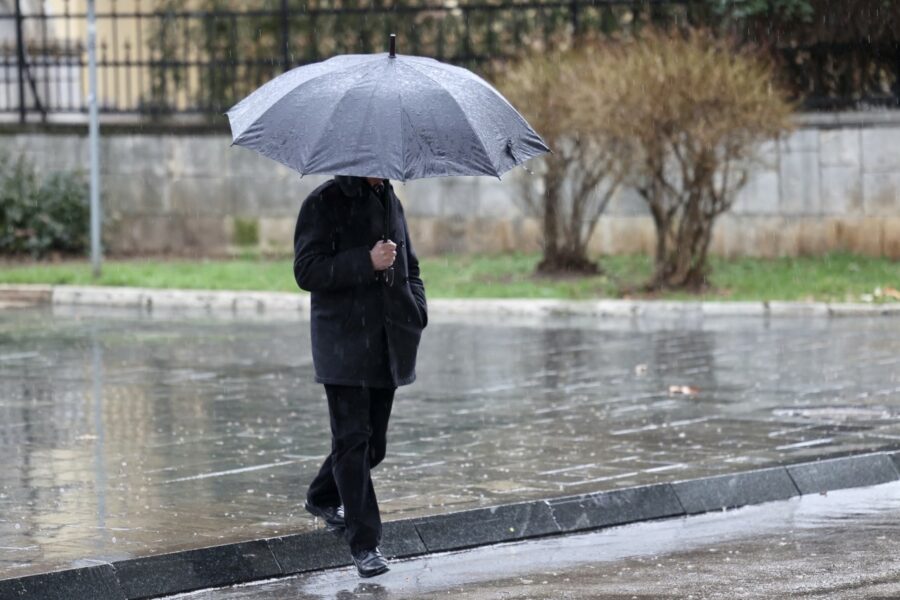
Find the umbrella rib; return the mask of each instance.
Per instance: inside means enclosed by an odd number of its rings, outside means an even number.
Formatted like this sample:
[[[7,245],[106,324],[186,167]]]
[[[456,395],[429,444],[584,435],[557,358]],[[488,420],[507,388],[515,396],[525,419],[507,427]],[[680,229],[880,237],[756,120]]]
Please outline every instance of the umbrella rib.
[[[481,147],[485,156],[495,171],[494,176],[499,176],[493,161],[478,131],[473,125],[466,112],[459,103],[450,90],[445,87],[441,82],[418,69],[412,64],[407,64],[422,76],[430,80],[446,91],[447,94],[458,108],[473,132]]]

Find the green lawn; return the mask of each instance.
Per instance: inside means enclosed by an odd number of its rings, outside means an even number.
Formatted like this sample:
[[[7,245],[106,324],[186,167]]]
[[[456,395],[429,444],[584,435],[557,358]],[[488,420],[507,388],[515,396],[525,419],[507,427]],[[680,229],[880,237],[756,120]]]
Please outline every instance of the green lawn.
[[[653,297],[676,299],[691,298],[737,300],[804,300],[859,301],[868,293],[876,301],[896,301],[892,296],[900,286],[900,262],[835,253],[824,258],[807,258],[712,260],[713,272],[711,290],[699,296],[682,293],[661,294]],[[606,274],[592,277],[534,277],[533,271],[539,255],[512,254],[491,256],[449,256],[424,259],[420,265],[430,298],[445,298],[559,298],[580,299],[623,296],[621,290],[630,288],[648,277],[651,269],[650,259],[642,256],[606,257],[600,259]],[[70,261],[54,263],[8,261],[0,265],[0,283],[32,283],[249,290],[295,291],[290,260],[133,260],[104,262],[102,278],[93,281],[88,261]]]

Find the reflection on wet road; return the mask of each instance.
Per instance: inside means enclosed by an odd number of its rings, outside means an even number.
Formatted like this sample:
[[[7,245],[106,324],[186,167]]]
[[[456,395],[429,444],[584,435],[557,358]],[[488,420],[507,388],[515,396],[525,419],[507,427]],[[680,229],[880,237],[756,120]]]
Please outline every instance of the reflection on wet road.
[[[900,319],[727,319],[669,322],[641,320],[442,321],[437,317],[424,336],[417,384],[399,391],[389,433],[388,459],[374,474],[386,519],[725,472],[840,451],[900,444]],[[85,309],[68,312],[0,310],[0,452],[5,466],[0,481],[0,578],[71,564],[83,558],[111,559],[308,529],[314,525],[301,508],[303,492],[329,445],[324,390],[313,382],[307,323],[301,320],[252,320]]]

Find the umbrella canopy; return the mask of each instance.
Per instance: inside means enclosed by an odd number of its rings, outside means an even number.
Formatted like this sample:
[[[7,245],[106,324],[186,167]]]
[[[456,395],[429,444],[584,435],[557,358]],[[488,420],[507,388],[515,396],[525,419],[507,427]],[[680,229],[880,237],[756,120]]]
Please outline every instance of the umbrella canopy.
[[[550,150],[536,132],[494,87],[468,70],[423,57],[390,54],[344,55],[290,70],[257,89],[228,112],[234,144],[251,148],[306,175],[316,173],[378,177],[402,181],[420,178],[456,175],[500,175],[513,167]]]

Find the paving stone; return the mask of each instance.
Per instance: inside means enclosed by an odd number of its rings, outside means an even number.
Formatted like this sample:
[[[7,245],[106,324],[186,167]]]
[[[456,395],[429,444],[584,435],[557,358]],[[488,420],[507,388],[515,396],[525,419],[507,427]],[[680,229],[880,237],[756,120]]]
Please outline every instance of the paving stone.
[[[847,215],[862,215],[864,205],[863,194],[863,179],[861,170],[857,167],[831,166],[833,167],[823,167],[821,171],[821,179],[822,183],[821,190],[822,212],[840,217]]]
[[[867,172],[888,172],[900,170],[900,153],[897,152],[896,129],[892,128],[876,128],[862,129],[861,135],[863,166]]]
[[[861,134],[859,129],[843,129],[819,130],[819,146],[821,165],[831,167],[860,167],[862,158],[861,153]]]
[[[145,598],[243,582],[280,575],[281,570],[266,541],[247,542],[119,561],[114,564],[118,579],[127,598]]]
[[[352,564],[347,543],[339,536],[323,530],[316,531],[270,539],[269,544],[284,573],[295,573]],[[419,555],[425,553],[426,549],[412,521],[383,522],[383,535],[381,549],[386,558],[395,558]]]
[[[684,512],[670,484],[655,485],[638,487],[550,500],[548,505],[555,520],[563,532],[569,532],[628,523],[645,520],[682,515]]]
[[[73,600],[77,599],[104,600],[126,600],[126,596],[120,587],[116,578],[116,573],[110,564],[52,572],[15,579],[0,580],[0,597],[4,600],[22,599],[35,600]]]
[[[466,511],[436,516],[424,521],[415,521],[415,525],[428,551],[432,552],[469,547],[558,533],[560,529],[555,522],[547,504],[540,501]]]
[[[866,173],[863,178],[864,198],[863,196],[865,214],[871,216],[891,217],[897,215],[900,210],[900,173]]]
[[[780,216],[820,214],[821,209],[819,161],[817,152],[797,152],[784,153],[781,157],[780,170]]]
[[[229,144],[224,144],[218,136],[211,135],[209,136],[200,136],[169,138],[169,146],[167,150],[166,165],[170,176],[177,177],[198,175],[203,176],[213,176],[222,175],[223,165],[228,164],[232,149]],[[259,170],[257,174],[268,172]]]
[[[815,128],[800,128],[779,140],[779,144],[782,152],[791,152],[814,151],[818,150],[819,144],[819,130]]]
[[[891,457],[886,454],[881,453],[825,460],[810,463],[788,466],[788,471],[802,494],[808,494],[852,487],[869,486],[898,480],[898,471]]]
[[[125,219],[139,217],[147,215],[166,216],[172,208],[170,198],[171,185],[168,180],[156,178],[150,174],[140,173],[115,173],[105,175],[101,182],[105,202],[104,211],[110,215],[123,215]]]
[[[338,536],[324,530],[318,530],[313,532],[309,532],[270,539],[269,544],[282,570],[286,574],[343,566],[351,564],[351,557],[346,543]]]
[[[777,168],[758,168],[752,172],[746,185],[739,191],[735,200],[732,213],[737,214],[757,215],[761,214],[775,215],[779,212],[781,192],[780,187],[780,177]]]
[[[726,508],[731,508],[790,498],[799,494],[799,492],[785,469],[779,467],[673,483],[672,486],[687,514],[696,514]]]
[[[190,216],[226,216],[235,214],[235,209],[241,202],[241,194],[246,192],[246,189],[236,187],[233,181],[227,178],[207,176],[174,177],[168,181],[169,201],[165,214],[181,219]],[[245,211],[240,211],[237,216],[248,216]],[[209,200],[215,198],[214,202]]]
[[[428,552],[414,524],[410,519],[406,521],[396,521],[383,523],[383,541],[381,549],[385,556],[389,558],[414,556]]]

